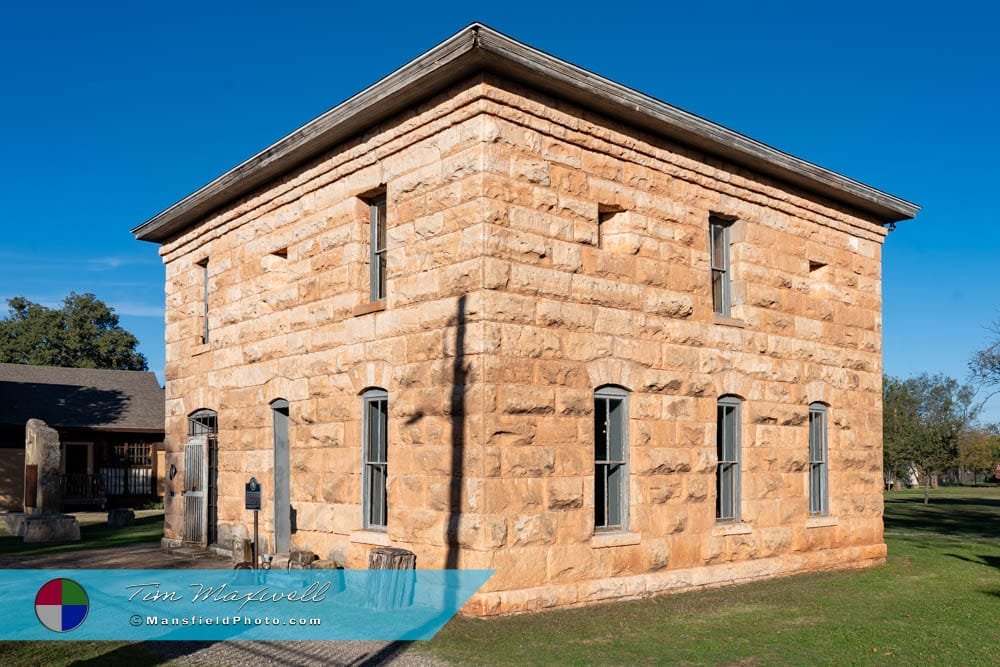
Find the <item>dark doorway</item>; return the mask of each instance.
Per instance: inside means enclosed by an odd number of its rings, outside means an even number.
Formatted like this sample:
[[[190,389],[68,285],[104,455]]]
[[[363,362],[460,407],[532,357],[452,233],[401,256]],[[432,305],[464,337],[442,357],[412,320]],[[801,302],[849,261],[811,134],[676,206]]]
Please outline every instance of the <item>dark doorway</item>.
[[[212,546],[218,542],[218,448],[217,435],[208,435],[206,444],[207,452],[207,510],[206,533],[207,543]]]
[[[67,443],[65,446],[65,474],[70,475],[87,474],[89,471],[88,460],[89,444]]]
[[[290,547],[291,522],[290,486],[289,423],[289,409],[287,400],[277,399],[271,403],[273,416],[274,450],[274,553],[283,554],[289,553]]]

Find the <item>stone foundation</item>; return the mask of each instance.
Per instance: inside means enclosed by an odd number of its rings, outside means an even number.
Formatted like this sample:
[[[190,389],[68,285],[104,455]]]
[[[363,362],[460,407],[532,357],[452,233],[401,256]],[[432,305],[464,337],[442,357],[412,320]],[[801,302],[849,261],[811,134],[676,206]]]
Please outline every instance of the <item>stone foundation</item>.
[[[880,565],[886,561],[886,547],[877,545],[872,547],[835,549],[728,564],[664,571],[557,586],[544,586],[507,592],[477,594],[463,608],[460,613],[467,616],[497,616],[623,600],[637,599],[678,592],[740,584],[809,572],[858,569]]]

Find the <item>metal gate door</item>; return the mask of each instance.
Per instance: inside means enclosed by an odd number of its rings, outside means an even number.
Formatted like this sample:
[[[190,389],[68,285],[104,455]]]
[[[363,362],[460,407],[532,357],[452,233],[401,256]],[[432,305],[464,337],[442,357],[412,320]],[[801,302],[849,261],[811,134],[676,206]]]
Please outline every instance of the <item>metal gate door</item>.
[[[184,525],[184,538],[186,542],[204,543],[204,533],[206,505],[205,498],[205,450],[206,442],[204,438],[190,440],[185,446],[184,482],[185,482],[184,503],[185,518]]]

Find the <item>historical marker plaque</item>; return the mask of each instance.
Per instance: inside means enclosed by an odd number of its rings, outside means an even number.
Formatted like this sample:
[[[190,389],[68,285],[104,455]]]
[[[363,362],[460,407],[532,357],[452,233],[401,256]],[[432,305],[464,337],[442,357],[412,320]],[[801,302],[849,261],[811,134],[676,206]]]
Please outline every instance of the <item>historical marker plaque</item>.
[[[261,487],[259,482],[253,476],[245,485],[245,508],[248,510],[261,510]]]

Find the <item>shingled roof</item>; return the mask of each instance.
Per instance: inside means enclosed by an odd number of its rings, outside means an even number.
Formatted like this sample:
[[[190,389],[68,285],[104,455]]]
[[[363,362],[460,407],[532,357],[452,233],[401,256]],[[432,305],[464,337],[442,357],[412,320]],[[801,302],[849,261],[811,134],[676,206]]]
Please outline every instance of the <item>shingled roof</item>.
[[[0,363],[0,425],[23,427],[29,418],[40,418],[53,427],[135,432],[164,432],[164,392],[154,374],[149,372],[38,366]]]
[[[849,206],[883,224],[913,218],[919,206],[806,161],[516,41],[480,23],[474,23],[412,61],[232,169],[132,230],[138,240],[164,243],[221,208],[398,113],[476,72],[492,72],[640,128]]]

